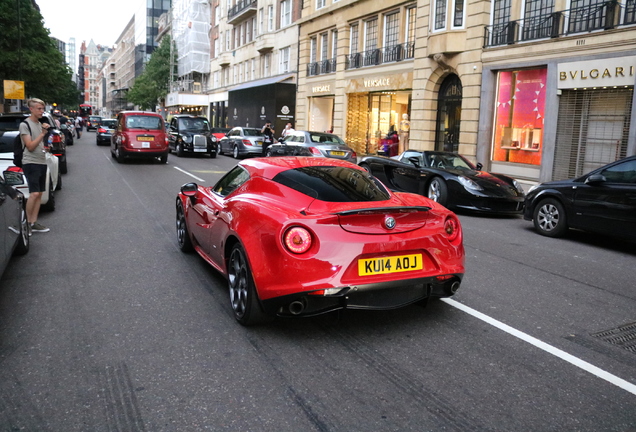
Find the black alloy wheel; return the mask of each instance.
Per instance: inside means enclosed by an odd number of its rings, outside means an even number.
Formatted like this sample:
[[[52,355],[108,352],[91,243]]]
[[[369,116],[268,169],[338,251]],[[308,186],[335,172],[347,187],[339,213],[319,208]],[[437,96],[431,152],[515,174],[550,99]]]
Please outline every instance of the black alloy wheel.
[[[188,230],[184,212],[183,205],[178,198],[176,208],[176,226],[178,246],[182,252],[187,253],[192,252],[194,249]]]
[[[264,313],[259,302],[250,268],[246,258],[245,252],[240,244],[236,244],[232,249],[228,262],[228,279],[230,299],[235,318],[241,325],[248,326],[264,323],[273,319]]]
[[[29,226],[27,218],[25,206],[22,204],[21,209],[20,231],[19,234],[18,243],[14,251],[14,255],[23,255],[27,253],[29,249],[30,242],[29,233]]]

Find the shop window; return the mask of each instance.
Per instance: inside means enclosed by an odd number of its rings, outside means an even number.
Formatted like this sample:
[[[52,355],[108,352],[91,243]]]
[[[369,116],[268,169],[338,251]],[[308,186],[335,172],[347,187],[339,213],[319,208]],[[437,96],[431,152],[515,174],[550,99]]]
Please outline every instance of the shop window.
[[[495,130],[492,161],[500,161],[540,165],[542,148],[547,68],[528,70],[499,72],[496,105]]]

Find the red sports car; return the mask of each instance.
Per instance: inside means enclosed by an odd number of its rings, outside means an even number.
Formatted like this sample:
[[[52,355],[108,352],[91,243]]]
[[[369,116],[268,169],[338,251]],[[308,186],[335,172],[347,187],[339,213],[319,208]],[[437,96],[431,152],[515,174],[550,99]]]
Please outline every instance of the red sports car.
[[[176,201],[176,227],[179,247],[185,252],[194,250],[228,279],[231,304],[236,318],[243,325],[257,324],[276,317],[309,316],[345,308],[358,309],[393,309],[430,298],[452,296],[459,287],[464,273],[463,236],[459,220],[453,212],[421,195],[391,192],[369,173],[354,164],[333,159],[305,157],[245,159],[231,170],[212,188],[190,183],[183,185]]]

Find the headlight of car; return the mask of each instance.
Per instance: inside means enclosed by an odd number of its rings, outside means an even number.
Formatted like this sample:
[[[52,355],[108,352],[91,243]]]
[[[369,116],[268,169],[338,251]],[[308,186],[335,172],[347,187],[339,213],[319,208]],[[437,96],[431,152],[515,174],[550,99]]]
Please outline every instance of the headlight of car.
[[[192,141],[192,136],[191,136],[185,135],[187,136],[183,136],[182,139],[184,142],[190,144]]]
[[[458,179],[460,183],[465,189],[470,190],[480,191],[484,189],[483,188],[475,182],[472,180],[464,176],[458,176]]]
[[[513,184],[516,189],[519,193],[523,194],[524,192],[523,188],[520,183],[517,182],[519,181],[513,180]]]
[[[215,136],[211,135],[210,138],[213,143],[216,143],[217,142],[217,138]]]

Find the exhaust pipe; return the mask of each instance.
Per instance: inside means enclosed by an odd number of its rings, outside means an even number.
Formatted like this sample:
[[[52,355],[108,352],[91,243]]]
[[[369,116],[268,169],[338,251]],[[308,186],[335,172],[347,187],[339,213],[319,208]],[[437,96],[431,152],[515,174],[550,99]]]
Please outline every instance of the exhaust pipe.
[[[300,314],[304,311],[305,307],[305,303],[299,300],[297,300],[290,303],[288,308],[290,313],[293,315],[298,315]]]
[[[460,282],[458,281],[456,281],[452,283],[450,287],[450,290],[452,294],[455,294],[457,290],[458,290],[460,286]]]

